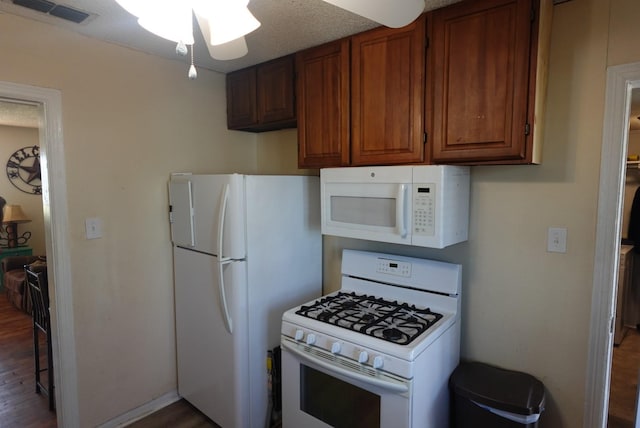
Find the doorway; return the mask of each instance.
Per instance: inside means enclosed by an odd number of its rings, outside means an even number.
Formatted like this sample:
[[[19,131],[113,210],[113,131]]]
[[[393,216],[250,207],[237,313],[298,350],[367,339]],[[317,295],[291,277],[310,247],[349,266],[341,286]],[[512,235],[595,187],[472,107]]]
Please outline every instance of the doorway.
[[[631,95],[628,137],[626,143],[627,165],[626,163],[624,186],[622,190],[623,202],[622,206],[621,237],[616,300],[616,312],[614,334],[614,346],[612,359],[610,388],[608,410],[608,428],[618,428],[633,427],[635,420],[638,377],[640,366],[640,332],[637,328],[640,324],[640,291],[638,286],[640,277],[640,221],[640,121],[640,89],[633,89]]]
[[[610,67],[607,71],[607,78],[600,174],[592,296],[589,353],[586,384],[584,427],[606,427],[611,374],[616,295],[622,224],[623,191],[626,174],[626,160],[632,90],[640,88],[640,62]]]
[[[39,141],[42,184],[42,200],[44,217],[45,243],[48,260],[49,279],[51,291],[51,313],[53,329],[54,374],[56,386],[57,418],[59,426],[75,428],[79,423],[79,415],[77,389],[77,378],[75,364],[75,341],[73,327],[73,308],[67,215],[66,181],[62,132],[62,104],[60,92],[56,90],[6,82],[0,82],[0,98],[12,99],[37,104],[40,109]]]

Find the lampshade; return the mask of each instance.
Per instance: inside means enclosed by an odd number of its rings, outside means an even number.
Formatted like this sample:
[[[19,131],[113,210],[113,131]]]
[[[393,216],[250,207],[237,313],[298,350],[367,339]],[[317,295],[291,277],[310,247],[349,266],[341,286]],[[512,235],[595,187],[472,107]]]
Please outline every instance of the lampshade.
[[[3,223],[7,224],[8,223],[24,223],[32,221],[26,215],[23,211],[20,205],[6,205],[3,212],[4,212]]]

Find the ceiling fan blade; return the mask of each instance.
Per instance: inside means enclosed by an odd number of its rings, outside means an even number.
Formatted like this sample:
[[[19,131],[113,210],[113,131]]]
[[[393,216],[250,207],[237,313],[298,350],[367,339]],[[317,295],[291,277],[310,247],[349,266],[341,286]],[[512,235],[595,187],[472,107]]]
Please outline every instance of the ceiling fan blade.
[[[388,27],[395,28],[399,28],[409,24],[415,20],[423,11],[425,7],[424,0],[323,0],[326,2],[379,23]]]
[[[208,49],[210,54],[214,59],[221,60],[230,60],[239,58],[245,56],[248,52],[248,48],[246,42],[245,37],[241,37],[239,38],[223,44],[217,45],[213,45],[207,44]]]
[[[248,53],[246,42],[244,37],[240,37],[223,44],[213,45],[211,43],[211,29],[209,20],[197,13],[195,13],[197,21],[202,33],[208,50],[211,57],[218,60],[227,60],[236,59],[242,57]]]

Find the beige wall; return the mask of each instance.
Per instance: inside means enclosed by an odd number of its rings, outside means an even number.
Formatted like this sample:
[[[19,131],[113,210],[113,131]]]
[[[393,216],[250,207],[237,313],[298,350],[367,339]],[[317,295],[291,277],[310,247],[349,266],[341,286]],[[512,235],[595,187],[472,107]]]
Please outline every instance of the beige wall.
[[[4,197],[8,204],[13,204],[20,205],[24,212],[31,222],[18,225],[18,235],[21,236],[26,232],[31,232],[31,237],[26,244],[33,249],[33,254],[45,255],[45,246],[44,225],[42,203],[42,196],[23,192],[14,186],[9,180],[6,173],[6,164],[10,157],[15,151],[24,147],[28,147],[40,144],[38,130],[33,128],[6,126],[0,125],[0,169],[3,171],[0,174],[0,196]]]
[[[0,80],[61,90],[69,218],[70,256],[71,261],[80,417],[80,427],[95,426],[174,390],[176,386],[171,244],[169,239],[167,181],[172,171],[213,172],[255,172],[257,168],[255,134],[226,131],[224,75],[200,69],[197,81],[187,80],[187,63],[161,59],[90,39],[83,36],[5,14],[0,14]],[[103,239],[85,240],[84,219],[97,216],[103,221]]]

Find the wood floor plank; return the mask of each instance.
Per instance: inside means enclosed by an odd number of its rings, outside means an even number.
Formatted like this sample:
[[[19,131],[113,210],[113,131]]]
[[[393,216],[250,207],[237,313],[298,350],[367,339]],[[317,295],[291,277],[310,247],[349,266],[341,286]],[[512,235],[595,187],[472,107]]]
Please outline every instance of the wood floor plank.
[[[634,420],[636,400],[636,393],[638,386],[638,379],[640,368],[640,332],[635,329],[629,329],[620,345],[614,348],[610,388],[609,413],[608,428],[631,428],[634,424]]]
[[[205,416],[194,407],[184,400],[180,400],[128,426],[130,428],[221,428]]]

